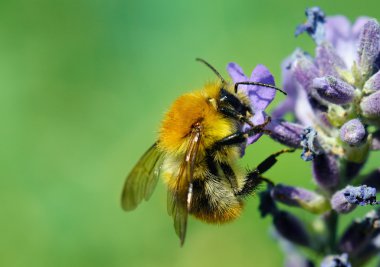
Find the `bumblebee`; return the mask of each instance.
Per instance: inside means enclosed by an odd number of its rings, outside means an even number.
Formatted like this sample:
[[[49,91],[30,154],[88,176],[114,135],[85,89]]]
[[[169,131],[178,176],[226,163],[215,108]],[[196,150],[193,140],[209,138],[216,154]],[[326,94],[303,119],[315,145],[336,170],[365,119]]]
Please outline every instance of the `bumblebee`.
[[[140,159],[127,177],[122,194],[122,206],[125,211],[133,210],[141,203],[143,199],[148,200],[152,194],[160,176],[164,180],[168,187],[167,206],[168,212],[173,218],[175,230],[180,239],[180,244],[183,245],[186,234],[188,215],[190,214],[205,222],[219,224],[231,221],[241,214],[245,198],[253,193],[261,183],[270,181],[262,176],[277,160],[277,156],[290,150],[283,150],[271,155],[251,171],[244,170],[237,164],[241,154],[241,149],[248,137],[258,133],[268,132],[264,129],[271,119],[266,120],[262,125],[253,125],[250,118],[253,114],[248,97],[245,93],[237,91],[240,84],[255,85],[272,88],[287,94],[273,85],[256,82],[238,82],[233,85],[226,82],[216,69],[202,59],[197,59],[208,66],[219,77],[219,81],[207,84],[202,90],[182,95],[175,101],[165,116],[160,127],[158,139]],[[248,129],[243,131],[243,124],[249,124]]]

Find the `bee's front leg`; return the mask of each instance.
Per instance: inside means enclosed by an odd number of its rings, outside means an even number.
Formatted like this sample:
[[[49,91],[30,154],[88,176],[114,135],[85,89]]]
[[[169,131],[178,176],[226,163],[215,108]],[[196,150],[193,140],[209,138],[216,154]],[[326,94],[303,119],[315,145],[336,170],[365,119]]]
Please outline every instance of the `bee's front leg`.
[[[238,145],[243,143],[247,141],[247,138],[256,134],[263,133],[270,133],[268,130],[264,129],[271,120],[269,116],[267,118],[263,124],[257,125],[250,128],[244,131],[234,133],[223,138],[217,141],[213,146],[210,152],[214,152],[219,150],[225,146]]]

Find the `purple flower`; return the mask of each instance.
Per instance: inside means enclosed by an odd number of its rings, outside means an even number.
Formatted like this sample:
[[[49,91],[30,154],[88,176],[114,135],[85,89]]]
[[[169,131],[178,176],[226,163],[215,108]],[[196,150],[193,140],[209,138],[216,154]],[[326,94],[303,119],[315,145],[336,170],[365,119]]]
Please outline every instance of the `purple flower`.
[[[252,109],[254,113],[253,117],[251,118],[251,122],[255,125],[262,125],[265,121],[266,115],[264,111],[268,105],[272,102],[276,94],[276,90],[271,88],[253,85],[239,85],[239,91],[245,92],[248,96],[250,100]],[[273,76],[267,68],[263,65],[257,65],[255,69],[252,72],[250,78],[245,75],[242,69],[238,64],[234,63],[228,63],[227,70],[234,83],[246,81],[265,83],[266,84],[275,85]],[[261,137],[262,133],[260,133],[248,138],[247,143],[251,144],[258,140]],[[250,127],[247,123],[243,128],[244,130]]]

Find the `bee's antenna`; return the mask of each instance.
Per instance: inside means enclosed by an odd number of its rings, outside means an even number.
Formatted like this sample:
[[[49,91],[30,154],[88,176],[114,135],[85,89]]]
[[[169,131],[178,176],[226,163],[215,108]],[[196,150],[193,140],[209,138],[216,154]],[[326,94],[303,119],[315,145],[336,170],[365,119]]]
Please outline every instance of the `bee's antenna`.
[[[281,89],[269,84],[262,83],[258,82],[254,82],[246,81],[244,82],[239,82],[235,83],[234,90],[235,88],[235,93],[237,93],[238,87],[240,85],[255,85],[271,88],[276,90],[279,91],[285,95],[287,95],[287,93]]]
[[[219,78],[222,82],[224,84],[226,84],[226,81],[225,80],[217,70],[209,63],[203,59],[199,58],[195,58],[197,59],[195,60],[203,63],[211,69]]]

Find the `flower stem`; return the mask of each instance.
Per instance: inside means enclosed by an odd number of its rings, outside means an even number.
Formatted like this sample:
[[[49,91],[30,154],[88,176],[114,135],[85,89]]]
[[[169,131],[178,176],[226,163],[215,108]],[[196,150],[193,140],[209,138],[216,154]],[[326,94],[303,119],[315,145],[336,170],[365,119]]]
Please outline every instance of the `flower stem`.
[[[326,214],[325,220],[328,231],[328,240],[326,249],[329,254],[333,254],[337,252],[336,240],[337,234],[338,218],[338,214],[334,211],[333,210]]]

